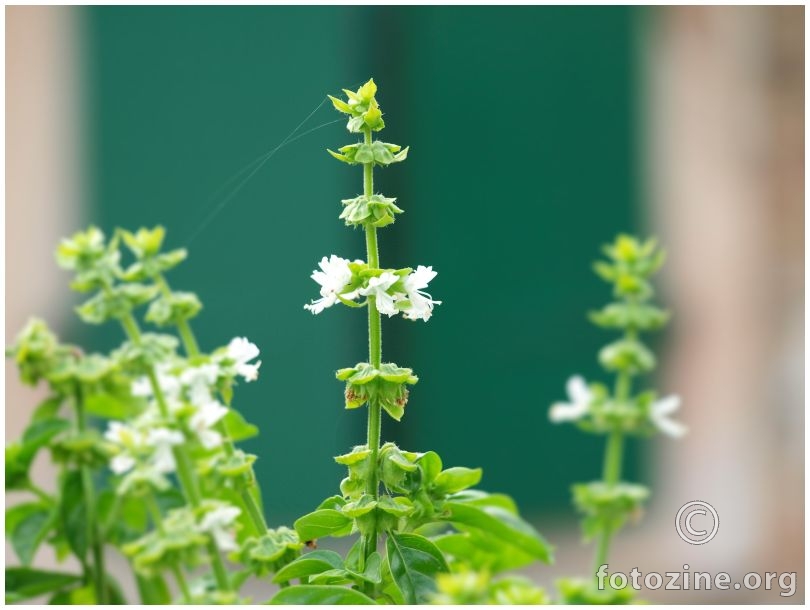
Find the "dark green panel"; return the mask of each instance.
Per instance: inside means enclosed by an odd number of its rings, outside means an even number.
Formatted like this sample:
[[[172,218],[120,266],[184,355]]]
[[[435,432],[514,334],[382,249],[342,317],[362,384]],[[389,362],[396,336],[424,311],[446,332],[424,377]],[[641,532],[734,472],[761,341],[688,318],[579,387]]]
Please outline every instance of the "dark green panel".
[[[263,429],[262,439],[246,448],[260,455],[258,466],[273,523],[296,516],[336,489],[342,474],[331,458],[363,440],[365,411],[344,412],[333,370],[366,358],[365,315],[337,307],[313,319],[301,306],[317,292],[308,274],[323,254],[363,257],[363,236],[340,226],[338,201],[361,190],[360,171],[334,162],[323,151],[354,140],[338,122],[282,148],[207,225],[201,226],[230,191],[216,192],[231,175],[282,140],[329,93],[374,75],[387,119],[386,140],[413,146],[408,162],[377,173],[378,190],[398,198],[406,213],[380,236],[384,265],[431,264],[440,272],[432,292],[445,301],[429,324],[385,320],[384,359],[414,367],[421,377],[402,425],[384,424],[384,434],[411,450],[437,449],[449,464],[485,465],[485,487],[512,492],[529,510],[567,506],[570,481],[597,476],[602,444],[567,428],[551,428],[546,415],[549,402],[562,397],[564,380],[573,372],[596,376],[595,351],[608,337],[588,327],[583,310],[606,301],[607,291],[588,270],[601,242],[634,225],[634,8],[467,7],[353,8],[327,7],[87,8],[94,195],[91,217],[104,228],[160,223],[168,227],[172,246],[188,245],[192,257],[171,279],[178,288],[197,290],[207,307],[196,325],[204,347],[214,347],[236,334],[249,336],[264,350],[261,382],[239,389],[237,406]],[[339,117],[325,103],[301,131]],[[91,335],[102,346],[119,340],[111,328]]]
[[[432,287],[434,296],[445,301],[428,324],[407,324],[395,319],[384,326],[389,338],[386,356],[414,367],[422,379],[413,394],[401,441],[411,449],[438,449],[449,463],[485,466],[485,488],[513,492],[527,509],[567,506],[570,482],[600,475],[602,443],[567,426],[552,427],[547,418],[548,404],[563,397],[563,382],[573,373],[600,375],[594,353],[610,336],[589,327],[584,311],[608,300],[608,289],[590,271],[591,261],[618,230],[633,230],[635,204],[634,10],[625,8],[560,8],[424,7],[383,11],[397,27],[396,45],[407,61],[399,83],[380,73],[381,103],[389,115],[387,140],[412,146],[408,162],[384,172],[382,183],[392,182],[407,214],[381,239],[385,253],[393,240],[392,265],[432,264],[440,272]],[[385,91],[404,92],[394,115]]]
[[[342,124],[328,126],[281,149],[204,228],[200,226],[230,191],[216,192],[239,169],[280,142],[325,98],[325,93],[358,79],[341,49],[343,33],[355,28],[361,16],[355,10],[315,8],[89,8],[88,19],[94,160],[94,208],[90,216],[103,227],[165,224],[171,246],[188,246],[191,258],[168,278],[179,288],[197,290],[206,307],[194,326],[207,349],[226,343],[234,335],[246,335],[263,349],[261,381],[239,388],[234,404],[262,428],[261,441],[247,442],[247,449],[261,456],[257,465],[272,521],[287,520],[308,510],[337,487],[342,471],[331,458],[359,440],[352,428],[363,415],[347,416],[342,409],[341,385],[333,378],[334,370],[349,359],[346,347],[356,313],[337,309],[315,319],[301,307],[318,292],[308,276],[321,256],[337,251],[359,256],[360,248],[336,221],[340,196],[348,187],[350,175],[324,152],[327,145],[345,138]],[[337,118],[325,103],[301,131]],[[114,329],[104,329],[97,339],[106,343],[120,339]]]

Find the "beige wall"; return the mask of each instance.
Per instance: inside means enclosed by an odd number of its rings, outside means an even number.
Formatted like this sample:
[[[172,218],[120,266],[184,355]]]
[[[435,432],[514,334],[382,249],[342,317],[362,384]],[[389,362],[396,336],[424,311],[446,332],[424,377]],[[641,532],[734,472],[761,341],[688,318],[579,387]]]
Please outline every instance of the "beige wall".
[[[63,325],[72,299],[67,288],[68,278],[54,266],[53,249],[59,238],[77,226],[81,215],[82,183],[79,98],[80,86],[77,25],[73,9],[64,7],[6,7],[6,203],[5,210],[6,232],[6,314],[5,325],[6,343],[10,343],[31,314],[46,318],[57,330]],[[15,367],[8,360],[5,365],[6,392],[5,431],[7,441],[18,437],[29,418],[38,396],[43,396],[43,389],[32,390],[20,384]],[[45,489],[55,489],[54,471],[41,459],[35,465],[35,476]],[[46,549],[38,557],[40,565],[54,565]]]

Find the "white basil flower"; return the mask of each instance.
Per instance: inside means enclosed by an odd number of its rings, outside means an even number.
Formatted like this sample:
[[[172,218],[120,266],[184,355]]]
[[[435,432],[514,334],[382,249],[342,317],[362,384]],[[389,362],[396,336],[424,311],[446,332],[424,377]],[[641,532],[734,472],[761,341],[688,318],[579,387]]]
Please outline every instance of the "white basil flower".
[[[169,373],[170,365],[163,364],[156,367],[155,376],[164,398],[170,404],[176,403],[179,397],[181,387],[181,383],[177,376]],[[134,397],[154,398],[154,391],[150,379],[145,375],[134,380],[131,385],[131,392]]]
[[[373,277],[369,279],[367,287],[360,290],[360,294],[364,296],[371,296],[375,297],[377,310],[381,313],[390,316],[397,314],[397,309],[395,305],[395,300],[404,296],[400,292],[392,295],[387,292],[390,287],[399,280],[399,276],[387,271],[382,273],[379,277]]]
[[[184,437],[180,432],[166,428],[154,428],[148,431],[145,442],[147,446],[152,450],[151,463],[157,472],[164,474],[174,471],[176,465],[172,450],[173,446],[184,443]]]
[[[232,506],[220,506],[211,510],[205,514],[199,524],[200,531],[211,535],[220,551],[232,551],[237,549],[233,527],[234,522],[241,512],[239,508]]]
[[[218,366],[214,364],[204,364],[204,365],[188,368],[180,375],[180,381],[187,389],[187,396],[190,403],[197,406],[205,404],[212,401],[211,387],[216,383],[220,371]]]
[[[658,400],[651,405],[650,412],[650,418],[654,425],[663,433],[674,438],[681,438],[687,431],[686,426],[679,422],[673,420],[668,417],[680,408],[681,401],[680,397],[676,395],[671,395]]]
[[[120,422],[115,421],[111,421],[107,429],[104,434],[104,438],[120,448],[120,452],[111,459],[110,466],[111,470],[116,474],[123,474],[131,470],[136,464],[136,460],[133,453],[143,442],[143,435],[138,431]]]
[[[583,378],[577,375],[570,378],[566,385],[567,394],[570,402],[566,403],[561,402],[553,404],[550,410],[549,415],[550,420],[555,423],[578,420],[585,416],[593,399],[593,395]]]
[[[222,438],[219,432],[210,429],[227,414],[227,408],[215,401],[210,401],[197,409],[197,411],[189,418],[189,427],[196,435],[202,445],[207,449],[211,449],[221,444]]]
[[[434,304],[441,304],[441,301],[435,301],[430,294],[423,292],[423,289],[427,288],[429,282],[436,277],[437,272],[433,271],[432,266],[426,267],[420,265],[404,279],[403,283],[407,294],[407,299],[410,303],[409,307],[403,309],[403,316],[408,319],[415,320],[420,319],[426,321],[431,317]]]
[[[345,292],[346,287],[352,282],[352,273],[349,267],[349,261],[332,254],[329,259],[323,257],[319,264],[321,271],[315,270],[310,277],[321,286],[320,292],[321,298],[303,306],[314,314],[318,314],[338,301],[338,295],[347,300],[354,300],[358,295],[358,291]]]
[[[231,340],[227,347],[225,357],[233,363],[230,367],[235,374],[243,377],[246,382],[254,381],[257,379],[261,361],[254,363],[249,362],[259,356],[260,352],[258,347],[246,338],[242,337],[238,337]]]

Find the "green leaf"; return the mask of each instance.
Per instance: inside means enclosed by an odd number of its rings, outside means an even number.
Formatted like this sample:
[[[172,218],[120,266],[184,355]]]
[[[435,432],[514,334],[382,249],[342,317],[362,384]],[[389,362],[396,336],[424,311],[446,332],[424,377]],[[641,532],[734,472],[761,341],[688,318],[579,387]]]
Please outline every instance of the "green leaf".
[[[462,467],[453,467],[441,472],[436,478],[434,482],[434,488],[437,492],[447,494],[458,492],[468,488],[474,486],[480,482],[482,475],[481,468],[473,469]]]
[[[140,403],[127,396],[118,396],[107,393],[95,393],[84,396],[84,408],[88,414],[106,419],[124,420],[129,418],[138,413],[141,407]]]
[[[449,513],[444,519],[453,523],[458,526],[474,528],[499,539],[503,542],[519,549],[546,563],[552,563],[552,548],[532,526],[513,513],[496,506],[476,506],[465,503],[453,502],[447,502],[444,507]]]
[[[280,583],[287,582],[296,578],[303,578],[329,570],[334,569],[340,569],[344,567],[343,561],[339,554],[333,551],[327,550],[318,550],[306,554],[285,566],[274,576],[273,582]]]
[[[423,475],[423,480],[428,484],[434,481],[442,469],[442,461],[440,457],[436,452],[428,451],[419,458],[417,463],[421,467]]]
[[[63,590],[57,593],[48,600],[48,605],[79,605],[88,606],[97,604],[95,593],[93,585],[89,584],[84,586]]]
[[[304,541],[313,540],[327,536],[334,536],[338,537],[347,535],[351,532],[352,520],[336,510],[330,509],[320,509],[300,518],[294,523],[294,527],[298,533],[301,540]]]
[[[438,548],[447,556],[454,558],[463,565],[478,571],[485,571],[491,574],[496,574],[504,571],[518,569],[529,565],[535,562],[536,558],[485,533],[479,533],[477,529],[465,532],[448,534],[432,539]]]
[[[258,427],[247,422],[239,412],[231,407],[223,419],[226,428],[229,436],[233,442],[239,442],[257,436],[259,432]]]
[[[56,418],[59,410],[63,402],[63,396],[52,396],[40,403],[35,410],[32,416],[31,422],[32,424]]]
[[[18,505],[6,512],[6,533],[10,536],[12,545],[20,561],[26,566],[30,564],[37,549],[54,525],[54,509],[40,502],[35,502]]]
[[[88,546],[86,513],[81,472],[74,470],[66,473],[63,479],[60,497],[60,510],[61,527],[73,552],[80,558],[85,558]]]
[[[406,604],[417,604],[429,602],[436,590],[435,577],[438,573],[449,571],[446,563],[440,550],[426,538],[415,534],[400,534],[389,532],[386,544],[391,573],[395,582],[402,593]]]
[[[450,496],[449,500],[481,507],[488,506],[498,507],[514,515],[519,515],[517,506],[514,500],[510,497],[504,494],[492,494],[479,490],[465,490]]]
[[[47,593],[59,590],[80,581],[82,576],[72,574],[21,567],[6,568],[5,574],[6,590],[6,603],[12,603],[32,598]]]
[[[70,423],[63,419],[43,419],[32,424],[24,432],[21,442],[9,444],[6,448],[5,481],[6,489],[24,489],[28,483],[28,472],[38,452],[60,433],[70,427]]]
[[[297,585],[280,590],[270,601],[270,605],[375,605],[375,601],[356,590],[334,585]]]

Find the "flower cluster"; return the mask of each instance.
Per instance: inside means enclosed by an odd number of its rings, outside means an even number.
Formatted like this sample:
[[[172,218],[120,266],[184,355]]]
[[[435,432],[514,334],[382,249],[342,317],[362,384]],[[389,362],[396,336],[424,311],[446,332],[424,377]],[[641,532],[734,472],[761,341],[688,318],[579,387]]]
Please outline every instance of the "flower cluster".
[[[305,309],[317,314],[339,302],[355,307],[363,305],[367,302],[356,302],[361,297],[373,297],[379,312],[390,317],[401,313],[405,319],[426,321],[431,317],[434,305],[442,304],[425,291],[429,283],[438,274],[431,267],[419,266],[414,270],[410,269],[390,270],[371,269],[361,260],[349,261],[332,254],[328,259],[324,257],[319,264],[320,270],[315,270],[311,276],[321,287],[320,292],[321,298],[304,305]]]
[[[686,426],[670,418],[680,407],[681,400],[679,396],[673,395],[651,400],[650,392],[641,395],[638,400],[638,407],[628,411],[611,399],[606,387],[600,384],[593,384],[589,386],[581,376],[571,376],[566,385],[569,402],[558,402],[553,404],[549,412],[549,418],[553,423],[572,422],[585,423],[585,429],[607,429],[612,420],[629,432],[640,430],[649,431],[649,424],[659,431],[674,438],[679,438],[686,433]]]

